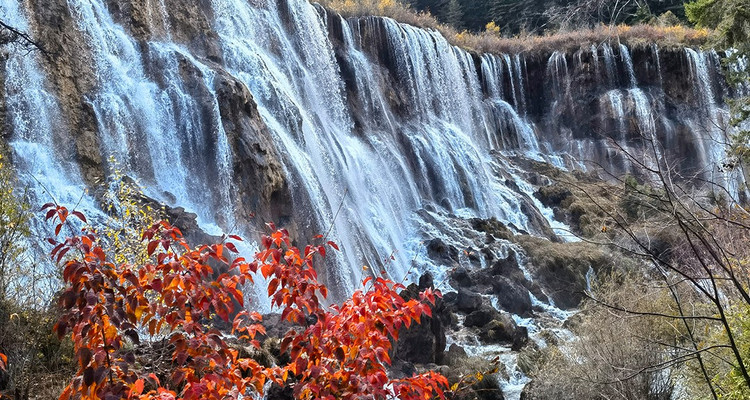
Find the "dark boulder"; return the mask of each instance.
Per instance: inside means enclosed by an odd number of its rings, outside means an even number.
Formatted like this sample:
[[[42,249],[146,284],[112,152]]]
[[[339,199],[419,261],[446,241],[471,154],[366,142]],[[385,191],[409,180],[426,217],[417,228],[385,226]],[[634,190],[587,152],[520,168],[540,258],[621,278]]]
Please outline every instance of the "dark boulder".
[[[451,273],[450,277],[452,284],[454,281],[456,285],[460,287],[469,287],[475,285],[468,270],[464,268],[460,267]]]
[[[458,310],[466,313],[470,313],[477,310],[481,307],[482,303],[482,295],[463,289],[459,289],[457,297],[456,305]]]
[[[513,341],[515,325],[499,320],[494,320],[480,328],[480,339],[487,343],[510,343]]]
[[[403,327],[399,333],[399,339],[394,346],[394,351],[396,358],[402,361],[419,364],[441,363],[446,345],[446,328],[451,322],[451,316],[442,299],[438,298],[432,309],[432,317],[422,316],[420,324],[412,324],[410,328]],[[411,285],[401,292],[401,297],[407,300],[418,298],[421,291],[432,287],[432,275],[426,274],[420,278],[420,285]]]
[[[501,314],[498,318],[491,321],[483,326],[479,330],[479,336],[482,341],[486,343],[496,343],[511,344],[513,351],[519,350],[528,343],[528,332],[527,328],[517,326],[509,314]]]
[[[492,308],[487,307],[475,311],[470,314],[465,318],[464,323],[464,327],[480,327],[484,326],[488,323],[500,317],[500,313]]]
[[[502,275],[506,276],[510,275],[516,271],[520,271],[519,264],[518,256],[514,250],[510,249],[506,258],[498,259],[492,266],[492,275]]]
[[[457,302],[458,294],[457,292],[448,292],[443,295],[443,300],[445,304],[455,306]]]
[[[529,292],[526,288],[503,276],[495,276],[495,280],[492,284],[494,294],[497,296],[498,302],[501,308],[514,314],[526,316],[532,313],[532,304]]]
[[[444,242],[442,239],[436,238],[430,241],[427,246],[428,256],[438,262],[450,265],[459,262],[459,252],[457,248]]]
[[[294,400],[294,391],[293,386],[290,385],[281,387],[277,384],[273,384],[268,390],[265,398],[268,400]]]
[[[457,366],[465,362],[468,356],[465,350],[460,346],[454,343],[449,348],[445,353],[443,360],[443,364],[450,366]]]

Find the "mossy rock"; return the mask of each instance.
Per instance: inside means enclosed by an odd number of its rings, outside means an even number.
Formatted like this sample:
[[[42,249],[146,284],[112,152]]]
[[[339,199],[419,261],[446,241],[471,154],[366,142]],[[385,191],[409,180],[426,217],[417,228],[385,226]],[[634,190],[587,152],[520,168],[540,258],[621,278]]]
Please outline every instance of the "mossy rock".
[[[511,241],[514,235],[507,226],[494,217],[487,219],[474,218],[470,220],[473,229],[493,236],[494,238],[507,240]]]
[[[611,267],[614,263],[612,255],[600,246],[583,242],[569,243],[555,243],[539,238],[528,236],[519,237],[519,242],[526,252],[532,264],[531,268],[533,275],[537,278],[558,307],[569,309],[577,307],[583,298],[583,293],[586,288],[586,275],[591,267],[595,272]]]

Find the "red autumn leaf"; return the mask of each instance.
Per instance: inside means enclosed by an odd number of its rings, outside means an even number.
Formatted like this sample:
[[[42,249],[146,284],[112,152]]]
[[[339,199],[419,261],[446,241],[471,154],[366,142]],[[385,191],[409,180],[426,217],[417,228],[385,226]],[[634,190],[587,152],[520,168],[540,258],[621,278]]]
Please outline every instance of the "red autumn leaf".
[[[153,255],[153,254],[157,247],[159,243],[159,241],[152,241],[148,243],[147,249],[147,253],[149,256]]]
[[[79,211],[74,211],[71,213],[74,217],[75,216],[80,220],[85,223],[87,223],[87,220],[84,214]]]
[[[144,388],[144,380],[142,379],[138,379],[134,384],[131,394],[134,394],[139,395],[143,392]]]

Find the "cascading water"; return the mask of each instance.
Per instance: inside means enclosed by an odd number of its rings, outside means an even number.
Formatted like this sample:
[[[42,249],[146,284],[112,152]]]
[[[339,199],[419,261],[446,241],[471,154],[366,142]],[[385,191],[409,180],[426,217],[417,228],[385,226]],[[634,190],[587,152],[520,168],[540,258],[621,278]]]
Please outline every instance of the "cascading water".
[[[567,168],[578,168],[582,160],[613,157],[595,137],[565,139],[566,129],[560,138],[540,137],[540,131],[551,131],[538,115],[538,93],[529,77],[527,59],[519,54],[473,56],[451,45],[436,32],[422,30],[380,18],[351,19],[331,18],[323,11],[301,0],[256,4],[238,0],[212,0],[212,23],[219,37],[222,67],[246,85],[253,95],[264,123],[270,128],[293,194],[294,209],[303,231],[323,231],[333,223],[332,238],[342,244],[344,252],[335,256],[330,282],[344,292],[356,287],[362,273],[351,265],[379,265],[393,252],[397,262],[389,262],[388,274],[399,280],[410,267],[415,211],[430,203],[463,215],[496,216],[523,231],[534,231],[520,208],[519,193],[498,179],[490,152],[497,149],[507,156],[521,155]],[[104,2],[97,0],[67,0],[67,5],[90,50],[97,85],[86,97],[94,110],[103,153],[114,155],[127,171],[144,183],[150,197],[197,212],[201,228],[215,234],[234,227],[233,156],[215,88],[218,67],[193,55],[190,49],[172,42],[170,17],[164,1],[148,1],[148,22],[162,33],[141,44],[113,20]],[[614,124],[616,137],[626,143],[631,132],[627,120],[634,117],[639,129],[657,133],[666,122],[649,112],[654,92],[663,94],[659,49],[651,48],[660,79],[655,90],[639,88],[629,48],[619,44],[618,58],[608,43],[580,50],[569,66],[567,52],[553,52],[545,67],[552,86],[549,110],[570,110],[573,75],[586,66],[583,51],[590,51],[600,95],[599,108],[610,111],[612,122],[602,114],[600,125]],[[50,108],[55,99],[43,87],[36,94],[29,88],[45,85],[32,57],[16,57],[7,63],[6,97],[12,111],[16,152],[24,139],[37,134],[41,139],[28,140],[57,158],[49,131],[55,121],[24,127],[24,110],[12,104],[32,104],[18,95],[46,103],[33,106]],[[714,115],[721,114],[711,91],[706,54],[686,49],[702,105]],[[332,20],[340,27],[342,45],[330,41]],[[17,5],[8,19],[27,29]],[[705,164],[719,156],[714,147],[701,152]],[[74,183],[75,171],[56,179],[45,171],[37,175]],[[22,70],[33,83],[20,85],[14,71]],[[618,70],[625,73],[626,88],[619,87]],[[186,82],[185,68],[200,79]],[[54,110],[43,115],[54,119]],[[611,168],[628,171],[629,166]]]
[[[619,46],[620,50],[620,56],[622,59],[624,64],[628,79],[628,83],[630,87],[634,87],[638,85],[637,79],[635,73],[632,59],[630,53],[629,49],[623,44],[621,42]]]
[[[685,50],[690,67],[691,80],[694,84],[693,92],[700,111],[697,116],[690,119],[700,128],[693,131],[700,159],[700,165],[705,168],[697,172],[710,182],[714,182],[728,189],[730,195],[734,198],[739,197],[740,187],[733,175],[733,171],[728,171],[723,168],[723,164],[727,144],[729,140],[730,129],[727,122],[729,117],[727,110],[716,106],[716,89],[710,71],[717,68],[719,64],[719,58],[715,51],[699,52],[689,48]]]
[[[78,166],[61,156],[71,149],[65,144],[70,142],[65,132],[65,125],[60,116],[59,104],[50,92],[36,52],[22,49],[11,50],[2,70],[5,105],[8,117],[8,124],[14,132],[9,143],[12,153],[12,160],[18,172],[19,182],[32,205],[39,205],[50,202],[56,202],[72,209],[93,211],[92,220],[97,217],[96,209],[87,194],[84,183],[79,179],[80,173]],[[31,260],[38,266],[35,273],[42,273],[43,279],[31,279],[27,284],[27,291],[22,294],[26,299],[16,299],[19,303],[26,301],[39,306],[45,306],[49,299],[43,297],[41,286],[54,292],[58,284],[54,268],[46,257]],[[0,19],[23,32],[29,31],[29,24],[20,3],[12,0],[0,3]],[[28,255],[32,258],[47,252],[40,245],[42,238],[53,236],[47,225],[40,216],[31,220],[31,229],[35,234],[23,245],[31,250]]]
[[[197,102],[186,92],[179,76],[176,57],[180,53],[177,49],[161,43],[150,43],[149,49],[156,64],[161,64],[165,87],[161,87],[146,75],[139,46],[122,27],[114,22],[104,3],[96,0],[69,0],[69,5],[79,28],[88,39],[94,61],[94,72],[98,80],[98,91],[90,95],[89,100],[93,106],[102,140],[102,153],[115,157],[128,173],[140,179],[146,186],[148,194],[160,200],[185,206],[197,213],[205,227],[219,221],[227,228],[232,226],[232,216],[230,204],[230,151],[218,114],[213,122],[196,120]],[[207,162],[218,172],[215,177],[202,176],[191,162],[197,160]],[[215,134],[214,157],[205,158],[206,142],[214,141],[206,136]],[[197,184],[214,190],[210,191],[190,190]],[[203,137],[184,137],[181,128],[193,135],[206,135]],[[209,69],[198,67],[206,76],[209,81],[211,77]],[[168,190],[171,196],[165,197],[163,190]],[[215,234],[221,230],[211,229]],[[217,180],[218,184],[208,184]]]
[[[365,264],[399,281],[413,268],[430,271],[444,284],[446,269],[430,258],[423,240],[466,234],[453,225],[458,217],[496,217],[516,232],[543,234],[551,227],[562,237],[569,231],[534,195],[535,188],[515,161],[544,161],[564,169],[585,168],[591,160],[617,173],[632,172],[632,166],[606,143],[612,138],[633,155],[639,151],[638,135],[658,140],[666,154],[678,148],[696,149],[699,168],[713,171],[723,156],[721,131],[697,128],[702,121],[718,127],[726,120],[726,110],[718,93],[716,53],[685,49],[693,104],[666,104],[675,99],[663,51],[653,45],[644,51],[606,43],[537,58],[521,54],[475,55],[453,46],[435,31],[422,30],[385,18],[341,18],[303,0],[262,1],[212,0],[205,5],[216,50],[210,56],[174,39],[180,37],[164,0],[146,0],[146,22],[151,28],[147,39],[138,39],[125,22],[119,24],[104,0],[64,0],[83,39],[93,72],[94,88],[83,99],[92,108],[103,155],[114,155],[127,174],[141,181],[150,197],[197,214],[200,227],[208,233],[236,232],[253,237],[252,227],[241,226],[238,204],[253,198],[239,198],[236,130],[242,130],[227,116],[228,100],[221,98],[230,82],[249,91],[271,140],[292,197],[292,213],[301,234],[326,233],[343,249],[329,256],[325,280],[341,296],[359,287]],[[87,195],[76,164],[70,162],[69,129],[37,55],[11,51],[2,71],[13,160],[25,185],[33,189],[35,202],[47,202],[48,195],[69,206],[79,205],[90,215],[97,215],[96,202]],[[19,0],[0,3],[0,18],[24,31],[34,31]],[[505,385],[516,396],[528,379],[514,370]],[[566,313],[531,296],[536,309],[563,320]],[[709,179],[735,185],[732,176],[709,174]],[[643,61],[654,64],[654,77],[644,73]],[[459,255],[459,261],[471,264],[469,256]],[[456,246],[469,247],[471,243],[456,241]],[[533,322],[518,320],[532,328]]]
[[[347,110],[344,88],[327,31],[315,9],[306,3],[293,1],[283,5],[256,9],[243,2],[215,0],[213,6],[228,68],[245,82],[256,96],[262,116],[274,133],[289,175],[310,195],[311,207],[319,213],[315,218],[320,227],[334,222],[333,237],[346,249],[342,263],[353,265],[377,265],[395,251],[396,262],[389,266],[389,274],[400,280],[409,268],[414,250],[403,245],[414,234],[413,213],[428,201],[467,215],[499,215],[524,229],[528,229],[514,193],[508,190],[488,191],[487,187],[501,187],[487,168],[491,137],[487,138],[480,83],[471,58],[468,54],[451,46],[437,34],[402,25],[387,19],[368,19],[352,22],[340,21],[347,63],[357,90],[352,92],[366,116],[363,121],[382,121],[356,133],[351,116],[340,111]],[[357,38],[377,30],[394,49],[395,78],[406,88],[412,107],[406,117],[396,116],[383,95],[386,91]],[[347,289],[356,286],[360,274],[341,271],[338,283]],[[533,132],[525,130],[523,145],[533,151],[537,145]],[[334,213],[342,201],[341,214],[333,221]],[[520,62],[508,65],[509,69],[520,69]]]
[[[615,57],[612,49],[608,42],[602,44],[604,63],[605,67],[606,77],[610,87],[615,85],[618,77],[617,72],[617,67]]]

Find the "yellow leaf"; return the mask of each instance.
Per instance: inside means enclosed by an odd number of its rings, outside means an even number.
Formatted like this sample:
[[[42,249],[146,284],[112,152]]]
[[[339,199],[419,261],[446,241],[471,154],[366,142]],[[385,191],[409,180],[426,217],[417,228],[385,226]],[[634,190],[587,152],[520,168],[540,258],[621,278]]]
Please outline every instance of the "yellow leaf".
[[[140,321],[142,316],[143,312],[149,308],[145,306],[138,306],[135,311],[135,315],[137,320]]]

